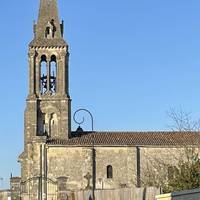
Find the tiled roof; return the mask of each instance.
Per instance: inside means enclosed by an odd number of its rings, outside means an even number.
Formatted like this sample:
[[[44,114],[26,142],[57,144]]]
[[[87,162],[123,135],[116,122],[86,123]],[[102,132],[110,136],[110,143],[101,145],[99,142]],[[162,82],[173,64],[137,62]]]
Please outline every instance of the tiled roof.
[[[32,41],[31,42],[29,45],[29,47],[67,47],[67,44],[62,38],[58,39],[46,39],[42,38],[44,39],[35,39]]]
[[[55,145],[60,145],[81,146],[90,146],[94,141],[94,145],[103,146],[171,146],[194,145],[200,145],[200,132],[83,132],[82,136],[78,137],[74,137],[68,140],[53,139],[49,140],[48,139],[48,144]]]

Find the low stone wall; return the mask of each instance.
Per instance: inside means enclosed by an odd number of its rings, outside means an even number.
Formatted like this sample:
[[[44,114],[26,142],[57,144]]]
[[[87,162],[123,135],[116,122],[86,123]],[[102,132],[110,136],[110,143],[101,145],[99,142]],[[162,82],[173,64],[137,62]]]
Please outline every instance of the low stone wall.
[[[12,198],[10,197],[11,195],[9,190],[0,190],[0,200],[9,200]]]
[[[188,190],[177,192],[175,192],[167,194],[160,195],[156,196],[156,200],[199,200],[200,198],[200,188],[197,189],[189,190]]]
[[[96,190],[95,193],[95,200],[155,200],[155,196],[159,194],[160,194],[160,189],[151,187],[147,188],[128,188],[104,190]],[[83,191],[68,193],[68,196],[70,200],[92,200],[92,191],[91,191],[87,190],[89,191]]]

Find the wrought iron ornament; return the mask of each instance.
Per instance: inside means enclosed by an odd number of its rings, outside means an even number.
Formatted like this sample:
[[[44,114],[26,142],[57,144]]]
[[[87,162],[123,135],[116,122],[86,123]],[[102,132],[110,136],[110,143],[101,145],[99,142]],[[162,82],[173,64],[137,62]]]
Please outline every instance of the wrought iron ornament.
[[[77,112],[76,110],[73,116],[73,119],[75,123],[79,125],[80,128],[80,125],[84,123],[85,121],[85,120],[84,116],[83,116],[81,121],[78,121],[76,117],[79,112],[85,112],[89,114],[91,118],[91,129],[93,132],[94,128],[94,123],[93,116],[89,110],[81,108],[82,109],[78,109]]]

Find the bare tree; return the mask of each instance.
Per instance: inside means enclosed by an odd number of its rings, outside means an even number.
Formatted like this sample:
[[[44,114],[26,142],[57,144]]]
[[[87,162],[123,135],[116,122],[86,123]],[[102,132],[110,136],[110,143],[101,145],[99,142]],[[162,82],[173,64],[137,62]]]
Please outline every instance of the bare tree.
[[[169,125],[170,129],[172,129],[172,131],[200,131],[200,119],[196,120],[195,121],[192,117],[192,114],[190,112],[186,112],[182,110],[183,109],[178,110],[174,108],[170,108],[170,109],[167,113],[168,117],[171,119],[172,123],[172,125]]]
[[[146,158],[148,161],[143,172],[143,176],[142,181],[143,186],[153,186],[162,187],[164,192],[169,192],[179,190],[190,189],[200,187],[200,155],[199,151],[200,151],[199,147],[193,146],[180,146],[176,148],[165,148],[165,154],[166,155],[162,156],[158,153],[153,155],[149,155],[149,158]],[[170,109],[167,113],[172,121],[172,125],[169,126],[171,130],[177,132],[177,131],[184,132],[184,131],[191,132],[199,132],[200,128],[200,120],[193,120],[191,113],[187,113],[181,110],[178,111],[174,109]]]

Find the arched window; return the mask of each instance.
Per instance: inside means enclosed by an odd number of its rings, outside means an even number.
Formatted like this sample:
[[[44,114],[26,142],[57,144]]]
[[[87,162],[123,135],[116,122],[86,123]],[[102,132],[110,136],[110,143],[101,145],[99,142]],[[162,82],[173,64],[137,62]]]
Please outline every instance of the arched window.
[[[107,178],[113,178],[113,167],[110,165],[108,165],[107,168]]]
[[[51,56],[50,69],[50,89],[52,93],[55,93],[56,91],[56,83],[57,71],[57,67],[56,56],[54,55]]]
[[[56,30],[55,24],[54,23],[54,19],[52,19],[50,23],[52,26],[52,37],[54,38]]]
[[[49,38],[49,37],[51,33],[51,29],[48,25],[48,27],[46,27],[45,34],[45,38]]]
[[[41,94],[44,94],[47,90],[47,63],[46,56],[44,55],[41,56],[40,69],[40,90]]]
[[[49,20],[46,26],[45,33],[45,38],[50,39],[54,38],[56,30],[56,28],[54,24],[54,20],[53,18],[50,22]]]

